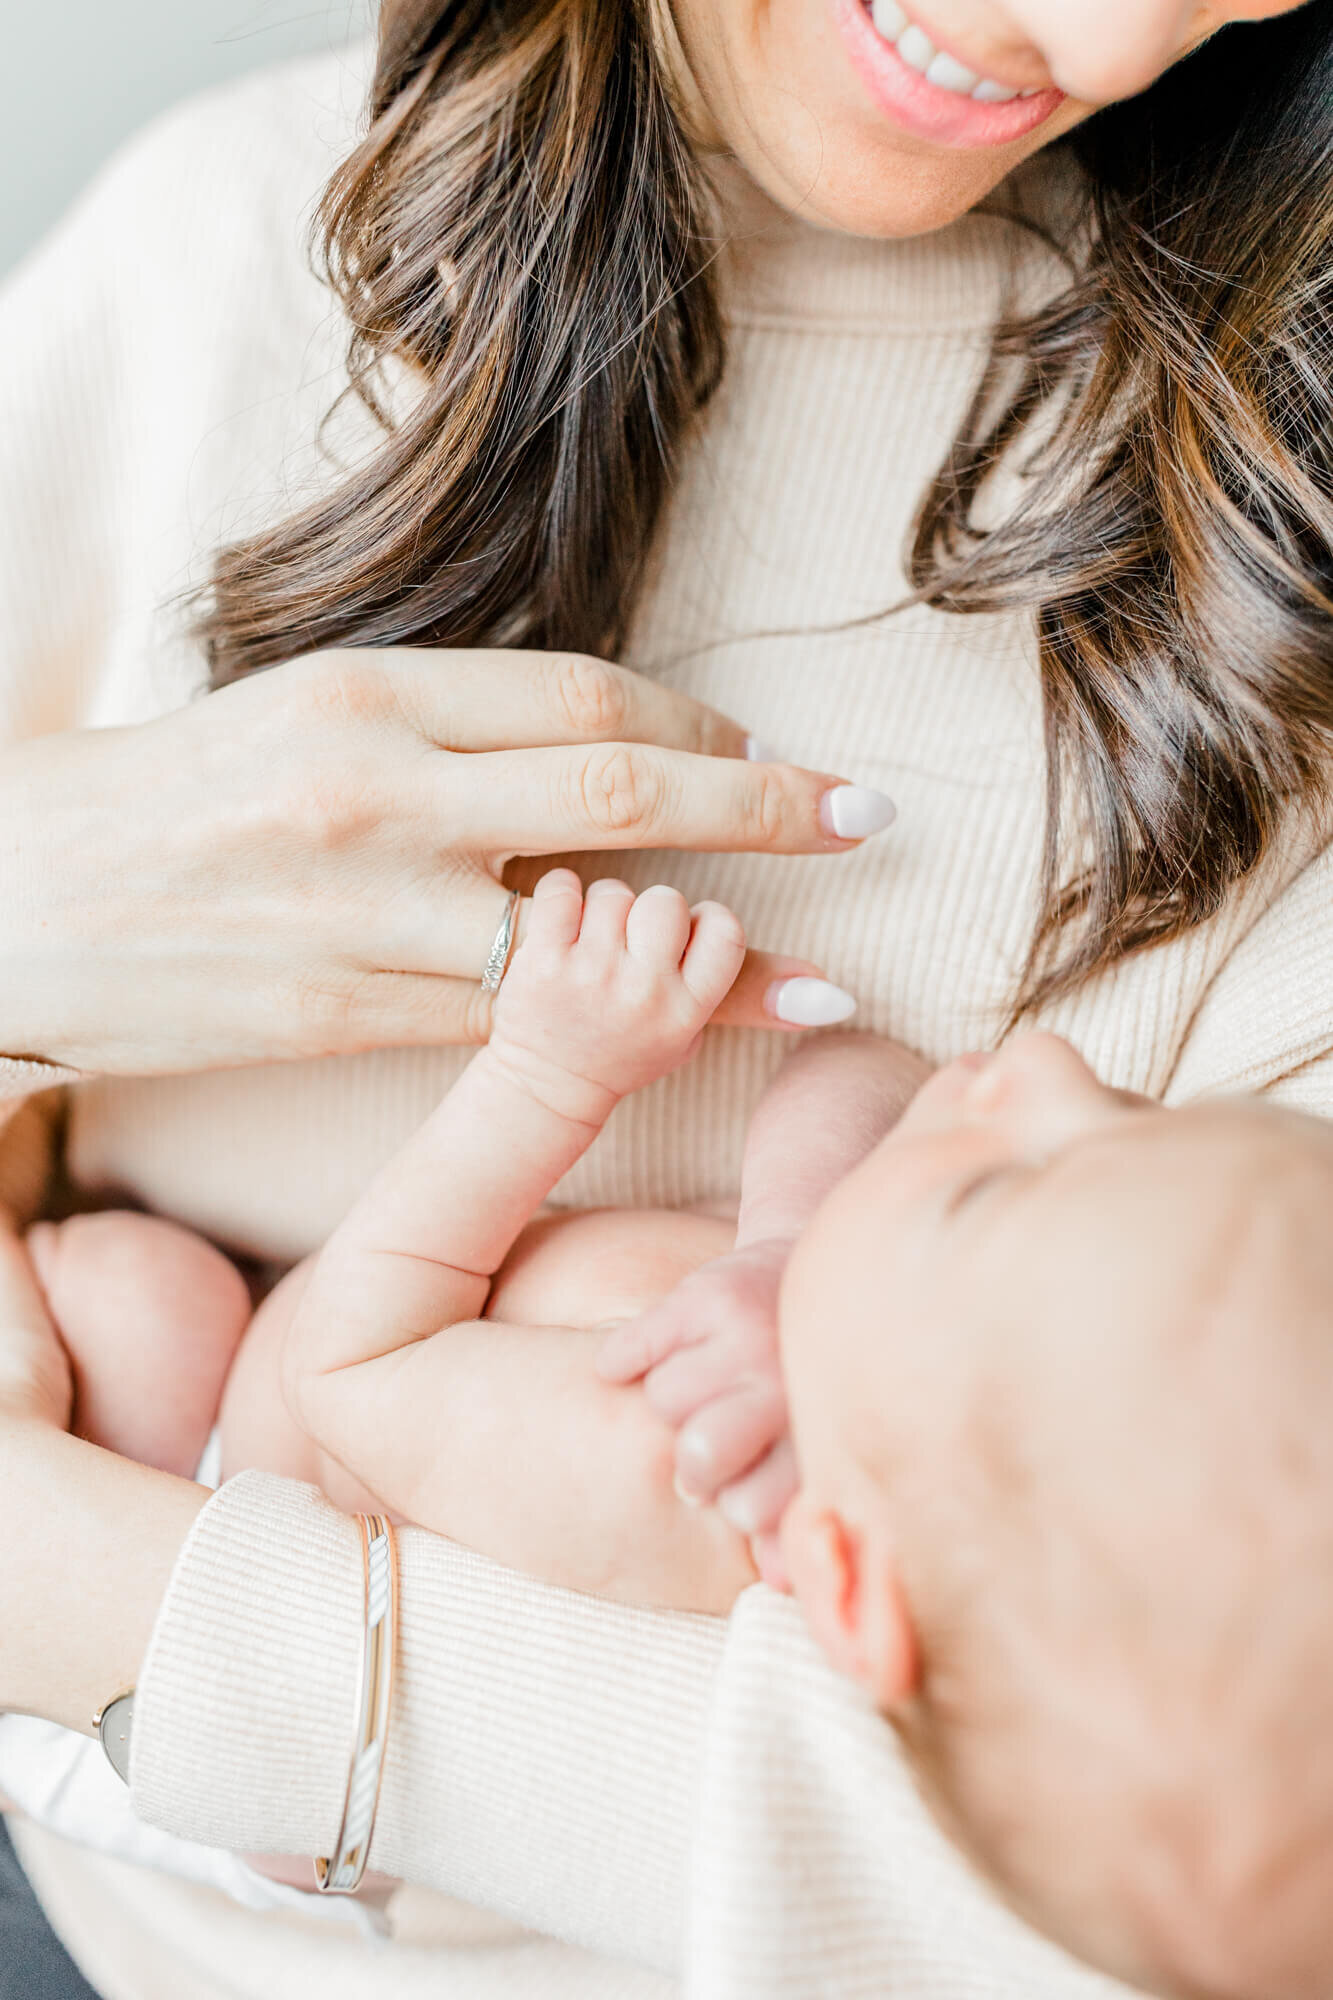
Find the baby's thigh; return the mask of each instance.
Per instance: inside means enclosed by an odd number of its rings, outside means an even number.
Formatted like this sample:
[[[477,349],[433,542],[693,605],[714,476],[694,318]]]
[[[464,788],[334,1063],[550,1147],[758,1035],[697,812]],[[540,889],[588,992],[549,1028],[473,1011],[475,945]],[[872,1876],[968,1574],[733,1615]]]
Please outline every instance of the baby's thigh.
[[[656,1305],[695,1269],[732,1249],[735,1239],[734,1219],[693,1211],[601,1210],[543,1215],[525,1229],[497,1275],[486,1310],[487,1318],[527,1326],[595,1327],[634,1317]]]
[[[102,1211],[34,1225],[26,1239],[30,1256],[72,1364],[75,1390],[73,1425],[78,1434],[120,1454],[183,1476],[192,1475],[218,1411],[223,1385],[250,1316],[249,1290],[236,1266],[202,1236],[165,1219],[131,1211]]]

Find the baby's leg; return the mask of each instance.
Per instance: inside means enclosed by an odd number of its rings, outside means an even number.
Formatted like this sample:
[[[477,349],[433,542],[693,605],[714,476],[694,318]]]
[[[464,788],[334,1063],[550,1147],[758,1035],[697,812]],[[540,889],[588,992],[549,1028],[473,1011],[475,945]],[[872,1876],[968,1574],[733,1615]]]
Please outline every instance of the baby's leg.
[[[34,1225],[26,1241],[55,1322],[71,1358],[75,1384],[74,1427],[77,1433],[126,1457],[186,1477],[193,1476],[218,1410],[223,1384],[251,1312],[248,1289],[236,1267],[202,1237],[163,1219],[127,1212],[105,1212]]]

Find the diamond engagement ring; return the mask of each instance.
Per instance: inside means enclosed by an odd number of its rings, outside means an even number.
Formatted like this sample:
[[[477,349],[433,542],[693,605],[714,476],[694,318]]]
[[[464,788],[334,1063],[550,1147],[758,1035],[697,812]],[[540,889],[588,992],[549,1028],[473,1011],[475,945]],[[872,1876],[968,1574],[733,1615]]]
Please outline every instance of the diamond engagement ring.
[[[498,992],[512,956],[515,943],[520,892],[514,890],[509,896],[503,917],[485,965],[480,982],[483,991],[492,995]]]

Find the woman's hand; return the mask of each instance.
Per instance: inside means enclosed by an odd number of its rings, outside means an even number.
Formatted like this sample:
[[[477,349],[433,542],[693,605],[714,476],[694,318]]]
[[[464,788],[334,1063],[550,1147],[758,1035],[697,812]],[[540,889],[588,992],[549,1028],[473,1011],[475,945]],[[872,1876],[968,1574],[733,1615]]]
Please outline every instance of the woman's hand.
[[[372,1046],[484,1040],[490,1008],[477,983],[506,905],[501,873],[512,857],[640,847],[802,853],[846,850],[892,817],[887,801],[827,776],[747,759],[743,729],[713,710],[626,671],[584,658],[501,651],[426,652],[406,650],[315,655],[240,683],[149,724],[46,736],[0,753],[0,1050],[112,1073],[151,1073],[345,1052]],[[777,1026],[778,989],[815,968],[753,953],[720,1019]],[[782,1004],[787,1026],[810,1022],[806,980]]]

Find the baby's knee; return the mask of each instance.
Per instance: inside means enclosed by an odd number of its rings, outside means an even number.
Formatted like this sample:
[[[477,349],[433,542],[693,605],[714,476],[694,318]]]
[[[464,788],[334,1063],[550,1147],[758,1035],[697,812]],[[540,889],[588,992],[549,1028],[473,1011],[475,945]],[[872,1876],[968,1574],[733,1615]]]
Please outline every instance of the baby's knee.
[[[27,1237],[29,1253],[57,1324],[65,1331],[88,1323],[105,1329],[125,1318],[147,1333],[159,1319],[179,1325],[190,1344],[236,1343],[252,1309],[247,1285],[235,1265],[201,1236],[170,1221],[133,1212],[105,1211],[34,1225]]]

